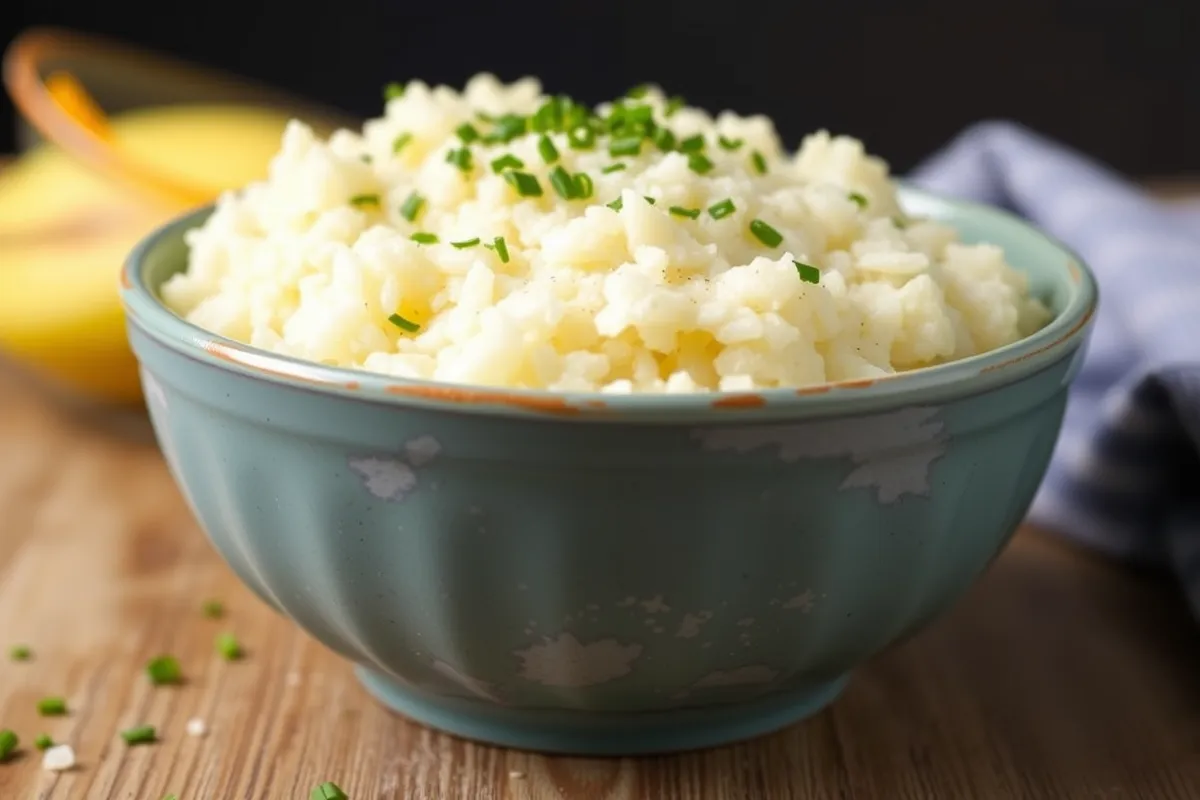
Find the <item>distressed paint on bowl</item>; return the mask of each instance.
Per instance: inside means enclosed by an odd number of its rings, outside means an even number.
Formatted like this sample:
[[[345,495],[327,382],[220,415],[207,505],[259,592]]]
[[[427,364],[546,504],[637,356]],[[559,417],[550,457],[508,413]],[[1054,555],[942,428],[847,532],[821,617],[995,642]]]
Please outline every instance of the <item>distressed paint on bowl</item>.
[[[1061,247],[1005,214],[905,191],[908,208],[951,221],[968,240],[995,240],[1059,315],[1038,335],[990,354],[896,378],[720,397],[556,395],[406,382],[281,358],[205,333],[171,315],[155,299],[161,281],[183,266],[182,232],[200,220],[194,214],[150,238],[130,260],[124,296],[154,426],[173,474],[208,536],[233,569],[259,596],[355,664],[366,687],[384,702],[421,722],[472,738],[538,750],[592,753],[644,753],[707,746],[766,732],[813,713],[834,698],[854,667],[939,614],[978,576],[1014,531],[1040,482],[1059,430],[1068,386],[1078,370],[1097,296],[1092,275]]]

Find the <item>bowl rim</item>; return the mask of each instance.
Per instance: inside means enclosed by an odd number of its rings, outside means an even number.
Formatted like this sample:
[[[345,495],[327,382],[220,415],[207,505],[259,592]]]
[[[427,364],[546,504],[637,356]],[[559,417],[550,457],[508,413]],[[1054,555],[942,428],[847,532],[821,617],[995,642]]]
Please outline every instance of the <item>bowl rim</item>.
[[[297,389],[377,403],[497,416],[569,417],[573,419],[605,421],[727,421],[749,414],[757,420],[814,418],[902,408],[909,405],[937,403],[979,394],[1038,373],[1078,350],[1086,340],[1099,303],[1099,289],[1093,272],[1081,257],[1064,244],[1014,214],[992,206],[933,194],[900,182],[899,197],[905,209],[954,225],[954,217],[978,216],[1014,234],[1039,239],[1062,256],[1061,269],[1075,289],[1064,308],[1052,321],[1030,336],[988,352],[951,362],[871,379],[843,381],[799,388],[779,388],[733,392],[616,394],[515,389],[402,378],[350,368],[336,367],[277,354],[209,332],[177,316],[146,283],[144,265],[153,251],[202,223],[215,207],[211,205],[188,212],[159,227],[134,247],[121,272],[120,293],[132,339],[139,333],[171,351],[222,370]]]

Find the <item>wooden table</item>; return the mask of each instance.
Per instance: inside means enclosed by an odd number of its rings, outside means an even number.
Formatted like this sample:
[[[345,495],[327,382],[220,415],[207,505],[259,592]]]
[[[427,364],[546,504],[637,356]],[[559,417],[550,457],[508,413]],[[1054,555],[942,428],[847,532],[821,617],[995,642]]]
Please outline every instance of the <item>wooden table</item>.
[[[0,799],[75,798],[157,800],[176,792],[181,800],[306,800],[314,783],[334,779],[356,800],[383,798],[749,798],[966,800],[997,798],[1200,798],[1200,633],[1167,578],[1132,574],[1030,530],[1022,532],[967,599],[929,631],[866,665],[834,706],[807,723],[745,745],[673,757],[614,760],[546,758],[474,745],[423,729],[380,708],[359,688],[346,664],[252,597],[214,555],[184,506],[140,414],[109,417],[61,407],[13,375],[0,373],[0,647],[27,642],[37,655],[28,663],[0,660],[0,726],[16,729],[28,745],[40,731],[75,746],[79,768],[59,775],[44,772],[33,748],[0,768]],[[152,688],[142,671],[146,660],[163,652],[181,658],[188,680],[179,688]],[[244,661],[228,663],[213,654],[214,635],[233,630],[249,649]],[[127,748],[117,732],[141,722],[158,726],[161,742]],[[43,720],[34,709],[39,698],[56,693],[69,699],[70,716]],[[229,611],[224,620],[207,620],[198,609],[203,598],[221,598]],[[186,722],[195,716],[205,720],[211,732],[201,739],[185,735]]]

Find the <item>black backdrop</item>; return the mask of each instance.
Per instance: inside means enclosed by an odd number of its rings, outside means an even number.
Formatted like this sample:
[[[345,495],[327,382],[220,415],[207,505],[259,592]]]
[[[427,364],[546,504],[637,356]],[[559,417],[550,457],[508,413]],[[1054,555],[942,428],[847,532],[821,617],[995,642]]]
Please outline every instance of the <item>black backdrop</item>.
[[[419,3],[406,0],[214,0],[155,4],[144,0],[0,0],[0,43],[28,24],[50,24],[106,34],[246,74],[365,116],[378,110],[382,83],[414,77],[454,84],[483,69],[507,79],[537,73],[550,89],[595,102],[643,81],[656,81],[699,105],[775,116],[789,146],[817,126],[855,134],[903,171],[974,119],[1005,117],[1027,123],[1138,175],[1200,170],[1200,0],[1013,0],[973,3],[968,0],[842,0],[835,2],[740,0],[507,0],[427,0]],[[0,151],[12,147],[12,109],[6,102],[0,113]]]

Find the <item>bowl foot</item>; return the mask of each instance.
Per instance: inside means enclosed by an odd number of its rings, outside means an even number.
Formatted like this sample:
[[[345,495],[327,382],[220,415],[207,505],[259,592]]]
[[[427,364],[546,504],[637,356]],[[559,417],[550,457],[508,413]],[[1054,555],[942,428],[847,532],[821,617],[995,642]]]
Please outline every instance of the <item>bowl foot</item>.
[[[819,712],[839,695],[848,680],[847,675],[829,682],[744,703],[698,707],[658,712],[615,713],[506,707],[487,702],[430,695],[418,691],[376,671],[357,667],[356,674],[369,693],[389,708],[418,723],[466,739],[497,746],[548,753],[599,756],[630,756],[682,751],[721,746],[772,733]]]

